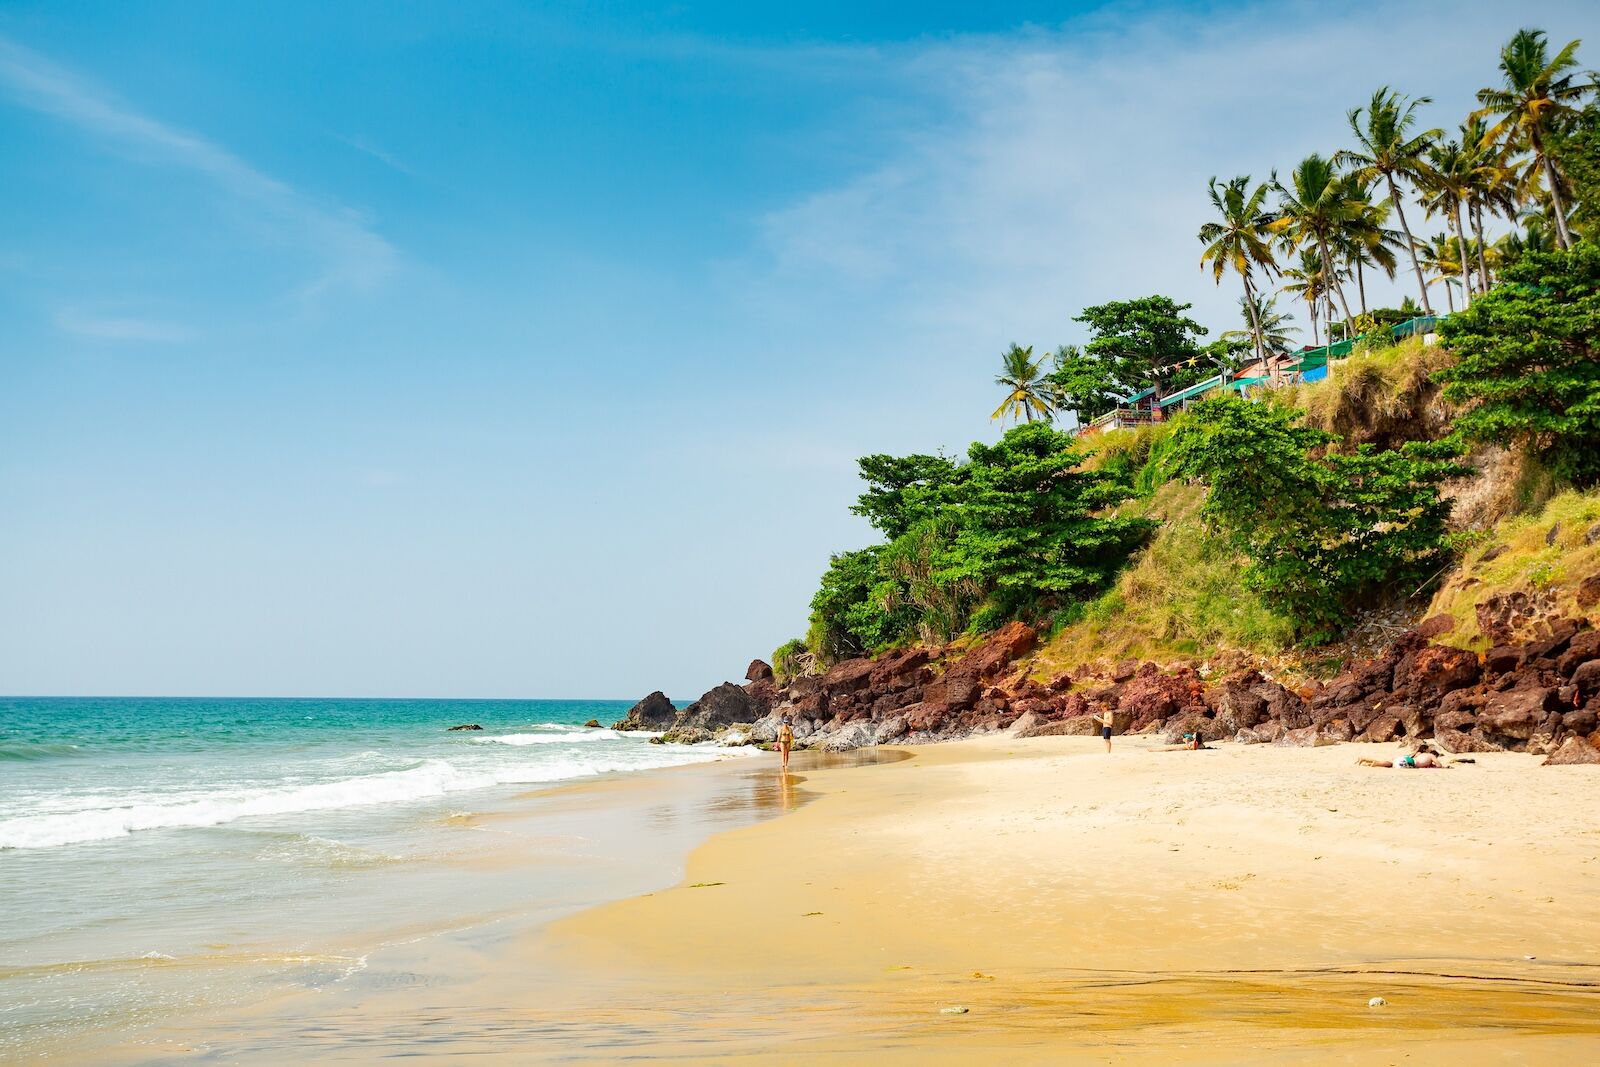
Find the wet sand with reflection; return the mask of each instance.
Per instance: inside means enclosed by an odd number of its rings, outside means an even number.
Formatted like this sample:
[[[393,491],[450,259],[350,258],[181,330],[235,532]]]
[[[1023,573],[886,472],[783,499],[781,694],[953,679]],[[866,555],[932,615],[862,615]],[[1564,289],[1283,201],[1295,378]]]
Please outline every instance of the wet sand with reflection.
[[[351,982],[165,1035],[164,1062],[370,1062],[394,1057],[484,1063],[970,1063],[990,1057],[1009,1063],[1584,1063],[1600,1058],[1600,921],[1591,904],[1600,857],[1600,775],[1587,768],[1541,770],[1531,758],[1505,753],[1447,773],[1356,769],[1353,748],[1163,753],[1128,741],[1107,759],[1092,738],[988,739],[916,750],[911,760],[855,769],[799,766],[785,779],[767,764],[710,771],[743,778],[737,788],[672,811],[650,809],[659,786],[641,778],[566,791],[559,802],[581,813],[599,796],[645,790],[652,802],[632,806],[652,837],[719,811],[786,812],[718,834],[696,850],[678,884],[546,920],[509,922],[380,954]]]

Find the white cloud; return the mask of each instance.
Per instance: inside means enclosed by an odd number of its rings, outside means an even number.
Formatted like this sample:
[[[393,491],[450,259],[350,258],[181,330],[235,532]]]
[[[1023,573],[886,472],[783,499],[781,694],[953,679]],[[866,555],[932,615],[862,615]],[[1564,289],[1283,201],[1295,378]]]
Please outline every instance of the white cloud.
[[[398,252],[359,215],[347,209],[319,204],[303,193],[263,173],[215,143],[138,112],[99,87],[23,47],[0,36],[0,87],[25,107],[58,118],[111,147],[204,176],[227,195],[254,208],[274,224],[297,235],[319,263],[317,274],[302,288],[300,295],[311,300],[339,289],[369,289],[390,274],[397,264]]]
[[[192,339],[195,333],[188,328],[178,324],[128,316],[102,315],[69,310],[57,311],[54,319],[58,328],[70,334],[103,340],[139,342],[180,342]]]
[[[1261,6],[1164,15],[1146,8],[1107,11],[1054,30],[942,40],[880,53],[903,91],[935,102],[919,123],[882,134],[878,162],[846,183],[813,192],[762,221],[768,261],[758,284],[792,292],[814,287],[828,298],[886,309],[906,331],[932,336],[950,353],[995,350],[1010,340],[1051,344],[1082,336],[1070,318],[1088,304],[1161,292],[1196,304],[1196,316],[1216,331],[1237,326],[1238,281],[1228,275],[1219,290],[1199,268],[1198,226],[1207,219],[1206,179],[1287,169],[1311,150],[1330,154],[1349,140],[1343,115],[1381,85],[1437,100],[1426,121],[1453,128],[1473,105],[1472,91],[1494,80],[1498,48],[1529,17],[1480,1],[1440,9],[1437,5]],[[1587,35],[1600,50],[1600,7],[1556,0],[1534,19],[1557,42]],[[1368,281],[1370,303],[1396,301],[1409,290],[1404,273],[1397,283]],[[1419,231],[1443,228],[1414,209],[1407,214]]]

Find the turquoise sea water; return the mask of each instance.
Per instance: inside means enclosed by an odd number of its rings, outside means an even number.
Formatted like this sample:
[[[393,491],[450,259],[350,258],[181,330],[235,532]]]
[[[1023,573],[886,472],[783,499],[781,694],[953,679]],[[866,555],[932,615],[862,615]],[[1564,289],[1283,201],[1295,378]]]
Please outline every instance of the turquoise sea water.
[[[474,818],[531,789],[575,779],[729,757],[727,750],[650,745],[649,736],[583,728],[589,718],[608,724],[624,714],[628,701],[0,698],[0,978],[0,1061],[40,1051],[86,1026],[131,1024],[204,1001],[224,985],[264,981],[291,968],[302,983],[329,981],[360,964],[362,947],[377,936],[398,937],[422,914],[486,914],[532,893],[527,879],[477,877],[474,901],[459,901],[463,867],[480,861],[494,831]],[[447,732],[462,722],[482,724],[482,732]]]

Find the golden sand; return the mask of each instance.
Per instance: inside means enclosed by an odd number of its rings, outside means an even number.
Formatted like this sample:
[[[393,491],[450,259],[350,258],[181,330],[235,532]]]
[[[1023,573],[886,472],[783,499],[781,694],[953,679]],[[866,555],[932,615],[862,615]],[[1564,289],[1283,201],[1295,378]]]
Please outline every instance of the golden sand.
[[[1357,768],[1357,757],[1391,754],[1371,746],[1173,752],[1125,739],[1108,758],[1096,738],[986,739],[921,749],[907,762],[794,776],[814,800],[783,818],[718,836],[695,853],[679,888],[583,912],[531,937],[518,952],[527,970],[564,976],[532,1009],[549,1022],[553,1051],[587,1063],[637,1056],[689,1062],[978,1062],[990,1054],[1012,1062],[1375,1063],[1600,1062],[1600,774],[1592,768],[1539,768],[1534,757],[1498,753],[1447,771]]]

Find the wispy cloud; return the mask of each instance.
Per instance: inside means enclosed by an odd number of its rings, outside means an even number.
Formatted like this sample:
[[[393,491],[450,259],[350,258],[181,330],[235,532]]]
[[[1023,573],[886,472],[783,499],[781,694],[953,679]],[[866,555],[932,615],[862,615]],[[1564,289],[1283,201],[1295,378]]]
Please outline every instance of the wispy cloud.
[[[23,106],[61,120],[105,144],[145,161],[180,168],[205,177],[226,195],[257,210],[278,226],[294,232],[318,263],[316,275],[302,287],[299,295],[312,300],[337,290],[372,288],[394,271],[399,253],[356,212],[323,204],[257,169],[219,145],[141,113],[102,88],[11,40],[0,36],[0,89]]]
[[[416,177],[416,172],[389,152],[366,138],[358,135],[350,136],[335,133],[330,135],[336,140],[357,151],[408,177]]]
[[[63,310],[56,313],[54,320],[58,328],[73,335],[101,340],[139,342],[182,342],[193,339],[194,331],[179,324],[128,316],[100,315],[70,310]]]
[[[1494,79],[1498,48],[1522,23],[1501,4],[1466,0],[1441,19],[1437,8],[1356,1],[1333,9],[1312,4],[1223,6],[1153,18],[1145,7],[1113,8],[1058,28],[915,42],[869,55],[909,97],[932,102],[899,128],[873,132],[879,159],[848,180],[813,192],[762,219],[767,261],[745,274],[779,303],[808,298],[870,317],[892,316],[904,334],[933,338],[932,347],[965,359],[1016,340],[1050,345],[1076,339],[1071,317],[1088,304],[1161,292],[1190,302],[1213,331],[1237,326],[1237,281],[1217,287],[1199,270],[1198,226],[1207,219],[1206,179],[1248,173],[1261,180],[1312,151],[1328,153],[1348,142],[1344,114],[1382,84],[1437,99],[1426,121],[1452,127],[1473,104],[1472,91]],[[1554,39],[1600,39],[1600,8],[1573,0],[1551,0],[1538,17]],[[1384,303],[1409,290],[1368,276],[1369,298]],[[1374,32],[1403,49],[1374,48]]]

